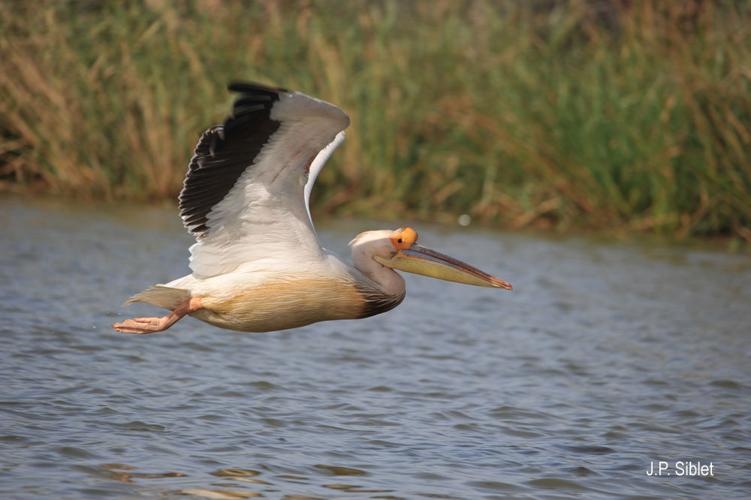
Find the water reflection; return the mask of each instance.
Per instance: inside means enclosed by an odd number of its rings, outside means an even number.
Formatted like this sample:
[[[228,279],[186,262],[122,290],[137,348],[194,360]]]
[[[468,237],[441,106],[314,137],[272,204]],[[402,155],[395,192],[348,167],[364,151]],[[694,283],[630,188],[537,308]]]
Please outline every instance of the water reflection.
[[[124,483],[131,483],[137,480],[142,480],[185,477],[186,474],[179,472],[162,472],[158,473],[148,472],[141,472],[137,470],[137,467],[125,464],[113,463],[108,463],[97,466],[78,466],[76,469],[96,477],[104,478]]]

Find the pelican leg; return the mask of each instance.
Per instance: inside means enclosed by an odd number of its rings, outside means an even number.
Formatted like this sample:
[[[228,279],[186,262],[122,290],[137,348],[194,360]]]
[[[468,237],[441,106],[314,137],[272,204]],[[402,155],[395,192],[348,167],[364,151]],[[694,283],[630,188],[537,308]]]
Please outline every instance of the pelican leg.
[[[120,323],[116,323],[112,325],[115,330],[122,333],[139,334],[151,334],[160,332],[166,330],[183,317],[202,308],[201,299],[197,297],[193,297],[175,309],[168,315],[161,317],[139,317],[126,320]]]

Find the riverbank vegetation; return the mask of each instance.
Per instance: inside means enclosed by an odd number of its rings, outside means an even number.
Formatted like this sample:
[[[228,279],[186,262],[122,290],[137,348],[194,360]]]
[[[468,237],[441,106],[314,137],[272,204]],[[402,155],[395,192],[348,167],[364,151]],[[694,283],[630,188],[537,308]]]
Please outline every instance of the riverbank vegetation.
[[[232,100],[224,87],[229,80],[248,79],[297,89],[340,105],[353,118],[348,139],[319,178],[314,205],[318,213],[454,219],[461,213],[497,226],[634,230],[682,236],[722,236],[751,241],[751,12],[744,2],[577,1],[521,2],[448,1],[384,2],[227,2],[201,0],[178,2],[7,2],[0,4],[0,175],[4,188],[113,199],[175,198],[194,144],[202,129],[221,120]]]

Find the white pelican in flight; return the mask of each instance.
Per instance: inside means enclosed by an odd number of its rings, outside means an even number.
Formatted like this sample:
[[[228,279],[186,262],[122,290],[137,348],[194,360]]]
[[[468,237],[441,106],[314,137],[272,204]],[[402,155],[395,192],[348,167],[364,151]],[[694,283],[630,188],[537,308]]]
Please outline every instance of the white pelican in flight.
[[[250,83],[234,83],[228,89],[240,94],[234,102],[232,113],[222,124],[208,129],[201,136],[191,160],[179,198],[180,215],[186,228],[198,240],[190,249],[190,274],[166,284],[157,284],[130,298],[127,303],[143,302],[170,310],[166,316],[133,318],[113,325],[116,331],[144,335],[165,330],[187,314],[218,327],[249,332],[262,332],[294,328],[320,321],[364,318],[391,310],[405,297],[405,282],[395,269],[472,285],[512,289],[510,284],[457,260],[416,244],[418,234],[410,227],[362,232],[351,241],[351,266],[320,246],[310,215],[309,200],[314,181],[330,155],[344,141],[344,132],[351,120],[340,108],[302,93]]]

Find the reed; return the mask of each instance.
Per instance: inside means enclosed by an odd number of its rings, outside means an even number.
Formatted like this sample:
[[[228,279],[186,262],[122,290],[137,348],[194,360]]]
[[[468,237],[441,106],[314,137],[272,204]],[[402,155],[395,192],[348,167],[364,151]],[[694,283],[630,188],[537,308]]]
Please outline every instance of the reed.
[[[231,99],[223,88],[230,79],[256,80],[301,90],[339,104],[353,117],[348,140],[319,178],[314,205],[319,213],[451,219],[462,213],[496,225],[650,231],[679,236],[726,235],[751,242],[751,11],[743,2],[574,1],[539,4],[522,2],[342,2],[334,1],[245,3],[192,1],[0,3],[0,175],[6,186],[36,186],[53,193],[95,197],[157,199],[176,196],[194,144],[203,127],[221,121]]]

